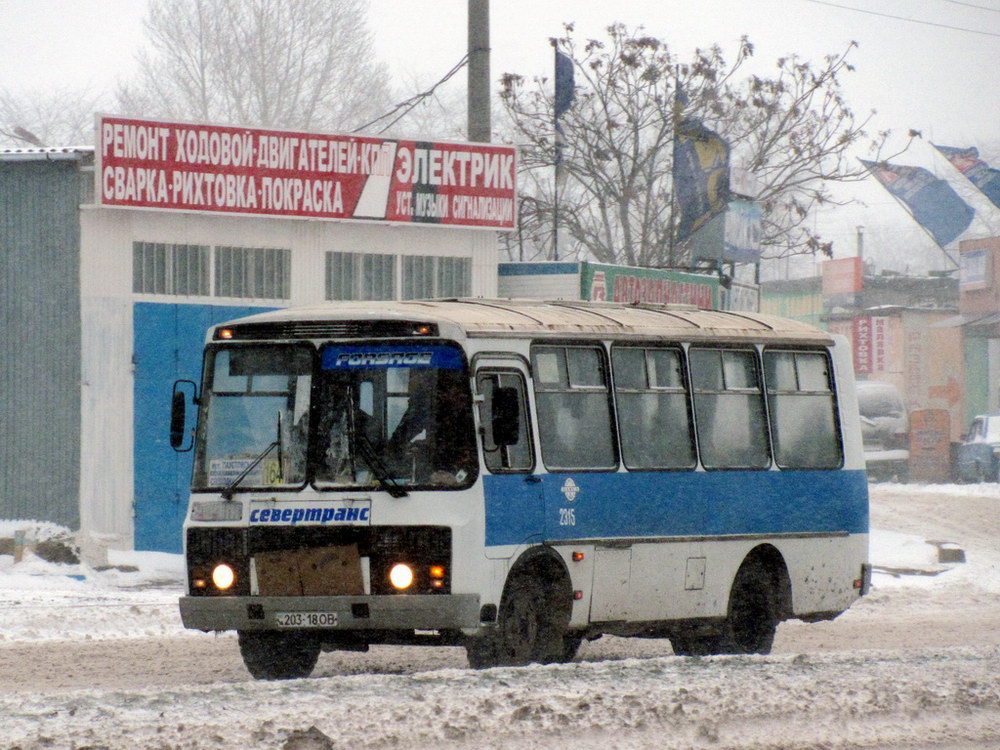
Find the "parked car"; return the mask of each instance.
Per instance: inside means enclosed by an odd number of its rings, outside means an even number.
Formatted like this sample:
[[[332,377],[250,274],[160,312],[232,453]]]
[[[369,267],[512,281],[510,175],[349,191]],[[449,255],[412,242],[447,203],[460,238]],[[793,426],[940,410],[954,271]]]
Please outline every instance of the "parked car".
[[[999,481],[998,473],[1000,446],[1000,415],[981,415],[975,417],[957,450],[956,467],[959,481]]]
[[[909,428],[908,415],[902,398],[897,388],[893,384],[876,381],[858,381],[857,390],[867,471],[871,479],[906,481],[908,475],[909,453]]]

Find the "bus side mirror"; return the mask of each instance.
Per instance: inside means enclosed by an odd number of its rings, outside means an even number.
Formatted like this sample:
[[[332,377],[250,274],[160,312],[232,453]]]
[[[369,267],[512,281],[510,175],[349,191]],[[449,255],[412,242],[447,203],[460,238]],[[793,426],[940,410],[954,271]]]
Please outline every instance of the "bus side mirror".
[[[514,387],[498,387],[493,391],[491,422],[494,443],[499,447],[515,445],[519,442],[520,422],[520,402],[518,389]]]
[[[172,396],[169,441],[172,448],[178,452],[186,452],[192,450],[194,440],[186,441],[187,433],[185,429],[187,420],[187,403],[189,396],[193,404],[198,402],[193,389],[190,396],[183,387],[186,383],[196,390],[196,386],[192,381],[184,380],[175,381]]]

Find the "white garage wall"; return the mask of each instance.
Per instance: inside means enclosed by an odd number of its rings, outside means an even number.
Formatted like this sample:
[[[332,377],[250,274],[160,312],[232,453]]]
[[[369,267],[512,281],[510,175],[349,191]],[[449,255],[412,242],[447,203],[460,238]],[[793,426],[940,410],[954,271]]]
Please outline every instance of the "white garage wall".
[[[133,512],[133,396],[134,392],[132,306],[137,302],[279,306],[321,303],[325,295],[325,252],[340,252],[467,257],[472,259],[472,296],[497,296],[497,264],[496,233],[491,231],[436,227],[189,214],[162,211],[85,207],[81,209],[81,316],[82,340],[81,424],[81,535],[87,545],[129,549],[134,543]],[[288,248],[291,252],[290,300],[267,300],[139,294],[132,293],[133,241],[218,246]],[[400,292],[400,264],[397,258],[396,293]]]

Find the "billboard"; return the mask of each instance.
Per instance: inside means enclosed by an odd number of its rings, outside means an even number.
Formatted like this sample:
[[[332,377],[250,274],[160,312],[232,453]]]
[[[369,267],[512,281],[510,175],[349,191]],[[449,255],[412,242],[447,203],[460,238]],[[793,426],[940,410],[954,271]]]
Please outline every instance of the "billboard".
[[[667,304],[672,303],[691,304],[703,309],[713,309],[719,306],[719,283],[715,277],[667,270],[588,263],[581,263],[580,280],[581,299],[588,300],[633,303]]]
[[[690,237],[691,257],[696,260],[706,260],[731,263],[758,263],[762,249],[762,207],[757,203],[737,198],[730,200],[722,214],[714,216],[694,234]]]
[[[821,266],[822,280],[822,292],[826,310],[830,311],[839,308],[848,308],[858,306],[858,295],[861,291],[863,286],[863,258],[856,256],[839,259],[824,261]]]
[[[381,221],[509,230],[515,226],[516,151],[510,146],[392,139],[366,136],[320,134],[256,128],[154,121],[98,114],[95,177],[96,202],[103,206],[320,219]]]

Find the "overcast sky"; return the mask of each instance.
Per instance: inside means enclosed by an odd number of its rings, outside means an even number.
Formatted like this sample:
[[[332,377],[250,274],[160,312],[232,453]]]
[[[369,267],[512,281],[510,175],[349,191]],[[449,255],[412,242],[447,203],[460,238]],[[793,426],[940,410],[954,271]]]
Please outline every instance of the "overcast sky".
[[[645,27],[649,33],[664,39],[683,57],[696,47],[718,43],[731,54],[741,34],[747,34],[757,47],[756,64],[769,70],[778,56],[794,53],[811,60],[842,50],[851,39],[861,43],[852,56],[858,71],[846,80],[850,100],[857,112],[879,109],[878,126],[902,130],[914,127],[938,142],[959,144],[1000,140],[1000,0],[763,0],[627,0],[615,4],[602,0],[493,0],[491,11],[492,77],[508,71],[533,75],[550,73],[552,56],[546,39],[561,34],[563,22],[574,21],[581,36],[599,35],[612,20]],[[11,89],[80,86],[106,89],[131,69],[133,54],[140,43],[144,0],[0,0],[0,85]],[[371,0],[370,23],[379,53],[399,79],[410,70],[433,82],[464,55],[466,42],[466,0]],[[838,8],[833,4],[870,11],[865,13]],[[912,18],[907,22],[884,16]]]
[[[547,38],[561,34],[563,22],[575,22],[579,37],[600,36],[611,21],[644,26],[648,33],[666,40],[683,60],[697,47],[718,43],[731,59],[741,35],[747,34],[756,47],[755,64],[762,73],[772,70],[777,57],[793,53],[812,61],[843,50],[852,39],[861,45],[850,55],[857,71],[844,79],[848,101],[858,114],[879,110],[873,127],[905,134],[910,127],[921,131],[927,141],[956,146],[973,145],[1000,152],[1000,0],[629,0],[493,0],[491,10],[491,70],[494,80],[503,72],[551,76],[552,54]],[[135,50],[141,43],[145,0],[0,0],[0,87],[15,90],[88,86],[97,91],[111,89],[117,79],[129,74]],[[389,65],[398,86],[416,75],[422,85],[434,82],[465,55],[467,0],[371,0],[370,24],[379,57]],[[927,146],[917,146],[904,160],[942,170]],[[464,86],[464,74],[458,75],[454,85]]]

